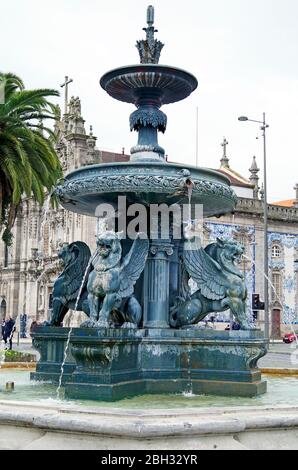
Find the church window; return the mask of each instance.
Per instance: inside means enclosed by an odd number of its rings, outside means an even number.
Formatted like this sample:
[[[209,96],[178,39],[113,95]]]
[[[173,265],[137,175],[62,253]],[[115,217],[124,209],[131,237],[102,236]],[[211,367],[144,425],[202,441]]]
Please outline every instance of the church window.
[[[271,252],[272,258],[279,258],[281,255],[281,249],[279,245],[273,245],[272,248]]]
[[[276,272],[272,274],[272,282],[273,286],[272,291],[272,300],[275,301],[280,301],[282,293],[281,274],[277,272]]]

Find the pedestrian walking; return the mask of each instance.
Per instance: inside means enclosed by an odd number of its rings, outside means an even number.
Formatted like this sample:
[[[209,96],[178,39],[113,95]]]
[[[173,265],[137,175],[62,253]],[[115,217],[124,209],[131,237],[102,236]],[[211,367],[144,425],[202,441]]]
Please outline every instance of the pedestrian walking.
[[[7,349],[11,350],[12,348],[12,340],[14,332],[16,328],[15,325],[15,321],[9,316],[7,316],[5,322],[3,327],[2,325],[2,330],[3,332],[2,337],[4,341],[5,345],[5,349]]]

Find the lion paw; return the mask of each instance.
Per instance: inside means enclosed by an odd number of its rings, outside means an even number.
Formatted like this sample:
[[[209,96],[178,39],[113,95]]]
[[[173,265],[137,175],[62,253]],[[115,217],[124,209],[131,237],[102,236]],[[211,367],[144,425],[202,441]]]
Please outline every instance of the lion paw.
[[[95,328],[97,326],[97,322],[93,320],[89,320],[91,319],[85,321],[79,326],[82,328]]]
[[[137,325],[133,323],[129,322],[126,322],[122,324],[121,328],[124,329],[136,329],[137,327]]]

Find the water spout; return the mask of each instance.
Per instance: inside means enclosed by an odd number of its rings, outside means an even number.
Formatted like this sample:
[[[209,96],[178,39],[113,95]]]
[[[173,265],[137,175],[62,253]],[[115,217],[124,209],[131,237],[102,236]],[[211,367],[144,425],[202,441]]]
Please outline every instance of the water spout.
[[[187,188],[191,188],[192,189],[194,185],[190,178],[187,178],[185,182],[185,184]]]

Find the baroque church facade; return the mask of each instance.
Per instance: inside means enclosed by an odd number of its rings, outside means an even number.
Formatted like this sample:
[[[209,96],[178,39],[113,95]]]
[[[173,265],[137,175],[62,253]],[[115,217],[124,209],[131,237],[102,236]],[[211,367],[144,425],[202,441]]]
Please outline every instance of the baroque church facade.
[[[88,244],[92,252],[95,248],[96,219],[66,211],[61,207],[52,210],[48,199],[42,209],[31,198],[25,198],[19,211],[13,231],[13,246],[7,247],[0,241],[0,310],[1,320],[7,313],[17,320],[22,312],[27,314],[29,321],[41,322],[47,319],[50,312],[53,284],[61,270],[58,254],[61,244],[81,240]],[[262,191],[259,187],[258,167],[255,157],[251,166],[249,179],[244,178],[232,169],[227,154],[227,141],[223,140],[223,156],[220,163],[220,171],[230,178],[231,184],[238,197],[238,201],[234,214],[225,215],[218,219],[206,219],[204,225],[204,244],[210,243],[218,237],[232,237],[240,241],[245,247],[245,254],[241,262],[241,269],[245,278],[248,290],[248,303],[251,311],[252,305],[252,294],[259,294],[263,300],[263,255],[264,251],[263,210],[264,205]],[[285,331],[289,330],[289,323],[298,323],[298,185],[293,199],[268,204],[269,277],[270,316],[271,336],[277,338]],[[83,165],[129,160],[129,156],[123,153],[115,153],[99,150],[96,146],[96,139],[90,126],[90,132],[86,134],[85,123],[81,111],[80,99],[72,97],[68,106],[68,112],[54,124],[57,137],[57,151],[65,174]],[[80,324],[84,314],[70,313],[65,320],[66,324]],[[264,325],[264,311],[255,311],[255,318],[262,329]],[[221,315],[221,319],[229,321],[228,315]]]

